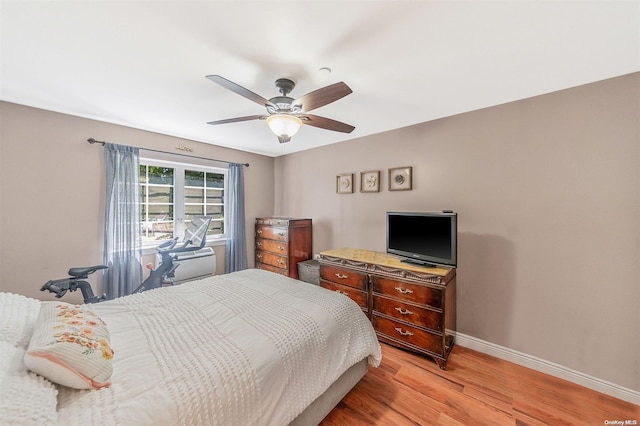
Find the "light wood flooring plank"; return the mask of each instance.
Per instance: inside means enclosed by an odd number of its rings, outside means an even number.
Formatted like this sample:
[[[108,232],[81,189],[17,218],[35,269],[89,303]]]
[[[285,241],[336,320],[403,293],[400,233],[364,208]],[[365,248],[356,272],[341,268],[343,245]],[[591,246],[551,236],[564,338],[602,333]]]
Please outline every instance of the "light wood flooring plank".
[[[441,371],[431,359],[383,344],[383,361],[378,369],[371,368],[360,382],[322,422],[322,426],[419,425],[508,425],[529,426],[558,425],[603,425],[605,420],[636,420],[640,426],[640,406],[635,405],[546,374],[456,345],[449,358],[446,371]]]

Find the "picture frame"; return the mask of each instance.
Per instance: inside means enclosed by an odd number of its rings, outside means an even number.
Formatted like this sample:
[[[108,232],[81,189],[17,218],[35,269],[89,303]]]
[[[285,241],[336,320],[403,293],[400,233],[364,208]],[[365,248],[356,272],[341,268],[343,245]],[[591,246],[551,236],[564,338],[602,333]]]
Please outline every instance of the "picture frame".
[[[360,173],[360,192],[366,193],[373,192],[380,192],[380,171],[375,170],[373,171],[365,171]]]
[[[344,173],[336,175],[336,193],[341,194],[348,194],[354,192],[353,187],[353,177],[354,177],[353,173]]]
[[[389,191],[395,191],[412,190],[412,166],[406,166],[404,167],[400,167],[392,168],[388,169],[388,187]]]

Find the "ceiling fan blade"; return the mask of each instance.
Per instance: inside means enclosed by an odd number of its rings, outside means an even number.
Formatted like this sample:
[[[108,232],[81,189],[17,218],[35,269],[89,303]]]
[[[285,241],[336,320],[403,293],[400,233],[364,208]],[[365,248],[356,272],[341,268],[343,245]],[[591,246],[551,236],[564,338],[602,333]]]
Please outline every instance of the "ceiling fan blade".
[[[339,82],[319,89],[309,93],[295,100],[292,104],[292,106],[300,106],[302,112],[307,112],[333,102],[342,98],[352,92],[351,88],[343,82]]]
[[[205,77],[227,89],[232,91],[242,96],[263,106],[271,106],[276,107],[274,104],[265,98],[237,84],[218,75],[209,75]]]
[[[346,133],[351,133],[355,128],[355,127],[338,121],[323,117],[309,114],[305,114],[298,117],[302,120],[303,124],[334,131]]]
[[[214,125],[224,124],[238,122],[254,120],[259,119],[265,119],[269,116],[267,115],[254,115],[250,116],[247,116],[228,119],[219,120],[207,122],[207,124]]]

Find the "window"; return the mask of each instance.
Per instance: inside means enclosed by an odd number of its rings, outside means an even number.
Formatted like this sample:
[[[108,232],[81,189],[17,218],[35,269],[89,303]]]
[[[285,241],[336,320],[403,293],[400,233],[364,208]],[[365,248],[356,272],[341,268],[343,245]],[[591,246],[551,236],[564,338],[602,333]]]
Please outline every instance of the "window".
[[[224,223],[224,211],[227,169],[223,169],[140,158],[141,238],[143,245],[156,245],[175,236],[181,239],[193,216],[202,215],[212,216],[212,221],[207,233],[208,237],[221,238],[225,236]]]

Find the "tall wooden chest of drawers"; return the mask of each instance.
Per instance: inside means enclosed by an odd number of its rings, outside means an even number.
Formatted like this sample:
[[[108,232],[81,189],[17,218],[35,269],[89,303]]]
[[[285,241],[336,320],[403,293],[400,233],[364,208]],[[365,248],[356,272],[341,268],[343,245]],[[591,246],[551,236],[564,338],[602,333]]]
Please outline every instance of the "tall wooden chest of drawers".
[[[441,369],[446,369],[446,361],[454,343],[456,327],[456,268],[437,267],[430,268],[402,263],[398,257],[378,252],[346,248],[320,252],[320,285],[325,288],[343,293],[353,299],[369,317],[380,341],[432,357]]]
[[[281,217],[256,218],[255,229],[255,268],[267,270],[298,279],[297,263],[303,261],[311,259],[312,255],[312,220]]]

